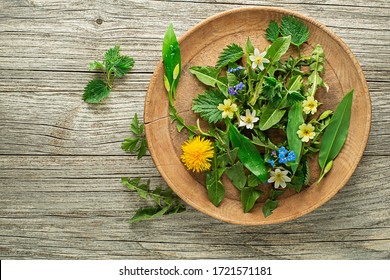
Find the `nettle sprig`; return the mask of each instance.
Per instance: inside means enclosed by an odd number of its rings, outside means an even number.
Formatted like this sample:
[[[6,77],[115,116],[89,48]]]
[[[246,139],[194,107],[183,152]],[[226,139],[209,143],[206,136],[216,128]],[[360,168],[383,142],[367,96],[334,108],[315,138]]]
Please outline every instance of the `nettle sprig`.
[[[89,70],[94,71],[101,71],[103,74],[103,79],[97,78],[90,80],[84,89],[83,100],[88,103],[98,103],[107,98],[113,87],[115,78],[121,78],[126,74],[133,68],[134,64],[134,58],[124,55],[120,55],[120,46],[116,46],[111,48],[105,53],[103,62],[98,61],[94,61],[89,64]]]
[[[186,210],[185,206],[173,191],[168,187],[164,189],[161,185],[153,189],[150,186],[150,180],[142,183],[141,178],[131,178],[123,177],[121,180],[122,184],[127,187],[131,191],[136,192],[141,198],[147,201],[152,205],[138,209],[130,220],[130,223],[134,223],[139,221],[161,217],[161,216],[174,214],[182,212]],[[132,137],[125,138],[121,145],[121,147],[125,152],[136,153],[139,161],[146,153],[147,149],[147,144],[144,132],[144,124],[139,121],[137,114],[135,114],[130,125],[130,129],[134,136]]]

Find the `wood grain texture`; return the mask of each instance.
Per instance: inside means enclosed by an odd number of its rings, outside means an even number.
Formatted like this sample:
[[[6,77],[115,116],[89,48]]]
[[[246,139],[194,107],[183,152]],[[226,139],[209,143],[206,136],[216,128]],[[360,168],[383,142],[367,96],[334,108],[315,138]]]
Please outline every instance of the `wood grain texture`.
[[[197,258],[312,259],[390,259],[390,222],[388,176],[390,169],[389,164],[390,98],[388,94],[390,87],[390,30],[388,23],[390,16],[390,3],[386,0],[364,1],[341,0],[321,1],[235,1],[231,0],[217,1],[140,1],[83,1],[5,0],[0,3],[0,259],[182,259]],[[373,108],[371,134],[362,160],[349,183],[332,199],[314,212],[297,220],[279,225],[256,227],[244,227],[227,224],[213,219],[191,208],[183,214],[130,226],[127,221],[137,208],[146,204],[134,194],[126,191],[120,184],[120,176],[151,178],[152,184],[164,184],[149,155],[137,162],[134,156],[124,154],[120,149],[120,141],[129,134],[129,124],[134,113],[142,115],[145,95],[150,78],[160,58],[162,38],[168,22],[172,21],[179,36],[207,17],[232,8],[255,5],[276,6],[294,10],[314,18],[325,24],[347,43],[361,64],[368,83]],[[88,80],[95,75],[86,70],[87,62],[101,57],[105,50],[116,44],[121,44],[124,53],[132,55],[137,60],[133,73],[118,81],[112,95],[102,105],[90,106],[81,101],[82,90]]]

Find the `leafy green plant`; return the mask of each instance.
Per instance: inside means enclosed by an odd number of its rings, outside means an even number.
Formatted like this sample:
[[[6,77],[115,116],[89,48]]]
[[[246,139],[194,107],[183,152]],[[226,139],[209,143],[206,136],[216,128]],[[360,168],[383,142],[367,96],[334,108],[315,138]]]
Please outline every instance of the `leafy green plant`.
[[[132,120],[130,127],[131,132],[133,133],[135,137],[133,137],[125,138],[121,145],[122,149],[123,150],[129,152],[133,152],[137,153],[138,157],[138,159],[141,159],[146,153],[147,148],[147,144],[144,132],[144,124],[139,122],[137,114],[135,114]]]
[[[131,70],[134,65],[134,58],[124,55],[120,55],[120,46],[116,46],[111,48],[105,53],[103,62],[94,61],[89,64],[89,69],[95,71],[100,71],[103,73],[104,79],[97,78],[89,81],[84,90],[83,100],[88,103],[98,103],[105,99],[109,94],[114,84],[114,79],[123,77],[127,73]]]

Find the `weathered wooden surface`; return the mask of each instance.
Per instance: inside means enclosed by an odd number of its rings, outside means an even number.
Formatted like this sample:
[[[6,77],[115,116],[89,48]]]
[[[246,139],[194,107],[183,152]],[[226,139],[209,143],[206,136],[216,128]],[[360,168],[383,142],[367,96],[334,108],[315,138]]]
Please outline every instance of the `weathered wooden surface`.
[[[232,1],[191,0],[165,1],[85,1],[1,0],[0,6],[0,258],[5,259],[161,259],[196,258],[312,259],[390,259],[389,161],[390,79],[390,4],[388,0],[364,1],[341,0],[321,1]],[[164,184],[149,155],[139,161],[121,151],[120,143],[129,133],[128,127],[134,112],[142,116],[145,93],[152,73],[160,58],[162,37],[169,21],[174,22],[178,36],[209,16],[233,8],[252,5],[276,6],[294,10],[317,19],[334,31],[349,45],[362,66],[368,82],[373,106],[372,130],[365,154],[350,182],[331,200],[315,211],[299,219],[283,224],[258,227],[245,227],[227,224],[211,218],[190,208],[185,213],[153,221],[130,225],[126,222],[137,208],[146,204],[119,184],[121,176],[150,178],[153,184]],[[117,81],[115,90],[104,103],[96,106],[88,105],[81,100],[83,87],[94,74],[86,71],[87,62],[102,56],[103,52],[115,44],[121,44],[124,53],[132,55],[137,63],[132,73],[122,80]]]

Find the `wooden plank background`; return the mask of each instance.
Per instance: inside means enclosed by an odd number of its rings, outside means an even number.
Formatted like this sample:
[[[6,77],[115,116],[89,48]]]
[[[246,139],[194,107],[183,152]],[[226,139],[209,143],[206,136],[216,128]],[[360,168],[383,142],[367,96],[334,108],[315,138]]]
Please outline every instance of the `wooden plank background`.
[[[386,0],[332,0],[328,1],[308,0],[287,1],[201,0],[142,1],[112,0],[83,1],[69,0],[0,0],[0,259],[191,259],[203,258],[218,259],[390,259],[389,161],[390,99],[390,2]],[[160,58],[163,35],[169,22],[173,22],[178,36],[207,17],[232,8],[255,5],[274,6],[295,10],[316,19],[328,26],[348,44],[361,64],[369,85],[373,109],[372,129],[368,145],[362,160],[351,180],[335,197],[314,212],[291,222],[271,226],[247,227],[227,224],[211,218],[189,207],[187,212],[162,219],[130,225],[128,221],[134,211],[145,204],[136,194],[127,191],[120,183],[121,176],[150,178],[153,185],[165,183],[159,175],[149,154],[140,161],[120,150],[120,143],[129,133],[129,124],[135,112],[142,117],[145,93],[152,74]],[[84,85],[95,75],[87,70],[88,62],[102,57],[103,53],[115,44],[120,44],[124,53],[135,57],[136,64],[131,74],[116,82],[115,89],[107,100],[98,106],[85,104],[81,99]]]

